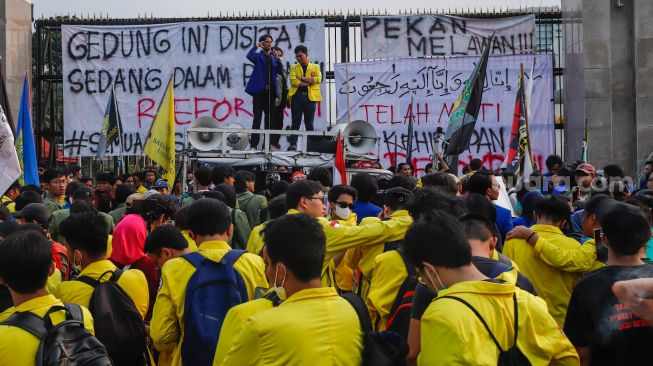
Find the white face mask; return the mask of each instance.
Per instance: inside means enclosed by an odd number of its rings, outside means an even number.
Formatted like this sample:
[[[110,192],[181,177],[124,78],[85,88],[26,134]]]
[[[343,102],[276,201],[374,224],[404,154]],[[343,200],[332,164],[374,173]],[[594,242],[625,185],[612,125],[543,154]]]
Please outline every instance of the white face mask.
[[[273,288],[280,300],[285,300],[287,296],[286,295],[285,288],[282,286],[284,285],[287,273],[287,269],[286,268],[283,264],[279,263],[276,268],[275,271],[275,276],[273,284]],[[279,266],[283,267],[284,271],[285,272],[282,280],[280,285],[277,285],[278,272]]]
[[[336,205],[334,211],[336,216],[337,216],[341,219],[345,220],[349,218],[350,217],[352,212],[351,211],[349,207],[345,208],[341,208],[340,206]]]
[[[438,273],[434,269],[434,273],[440,284],[440,287],[436,286],[428,270],[428,269],[425,268],[425,271],[424,271],[427,276],[433,287],[436,292],[443,290],[447,288],[440,279]]]

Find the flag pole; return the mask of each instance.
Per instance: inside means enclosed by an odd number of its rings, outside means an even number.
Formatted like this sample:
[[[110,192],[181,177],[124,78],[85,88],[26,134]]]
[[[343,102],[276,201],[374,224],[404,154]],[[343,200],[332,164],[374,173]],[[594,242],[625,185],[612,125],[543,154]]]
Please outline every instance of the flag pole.
[[[115,83],[112,83],[112,89],[114,108],[116,112],[117,124],[119,136],[120,153],[121,169],[127,175],[128,170],[125,164],[124,153],[123,131],[121,118],[118,106],[117,97],[115,91]]]

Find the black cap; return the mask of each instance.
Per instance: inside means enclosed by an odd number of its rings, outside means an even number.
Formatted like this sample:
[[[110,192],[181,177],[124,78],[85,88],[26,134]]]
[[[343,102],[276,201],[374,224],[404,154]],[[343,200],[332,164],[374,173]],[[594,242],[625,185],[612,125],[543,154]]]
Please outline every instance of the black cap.
[[[50,212],[46,206],[41,203],[31,203],[27,205],[21,210],[13,213],[12,214],[13,217],[22,218],[28,218],[33,219],[37,221],[42,225],[48,224],[50,217]]]

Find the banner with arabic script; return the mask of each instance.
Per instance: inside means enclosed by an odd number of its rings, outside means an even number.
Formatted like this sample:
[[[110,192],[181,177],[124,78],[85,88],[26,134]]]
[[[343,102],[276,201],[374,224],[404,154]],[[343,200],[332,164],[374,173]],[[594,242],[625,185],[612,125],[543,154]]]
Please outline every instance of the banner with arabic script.
[[[370,61],[335,65],[338,123],[356,120],[365,120],[373,125],[380,139],[380,158],[383,166],[387,167],[406,160],[408,124],[411,114],[414,121],[414,130],[412,146],[412,161],[420,176],[427,163],[431,161],[434,150],[434,139],[438,126],[445,130],[455,101],[464,83],[470,75],[479,57],[400,59],[380,61]],[[537,55],[505,56],[491,56],[488,63],[483,100],[469,149],[459,156],[459,166],[465,166],[472,158],[481,158],[486,167],[496,169],[500,167],[508,147],[514,106],[519,80],[520,64],[524,64],[526,82],[534,82],[529,114],[529,125],[534,159],[541,171],[545,158],[555,152],[552,55]],[[530,69],[535,59],[535,74],[530,76]],[[439,153],[444,150],[439,146]]]
[[[466,18],[446,15],[423,15],[364,16],[361,21],[362,45],[362,56],[363,60],[439,56],[480,56],[491,35],[496,34],[490,49],[490,55],[515,55],[533,53],[537,36],[535,32],[535,15],[529,15],[489,19]]]

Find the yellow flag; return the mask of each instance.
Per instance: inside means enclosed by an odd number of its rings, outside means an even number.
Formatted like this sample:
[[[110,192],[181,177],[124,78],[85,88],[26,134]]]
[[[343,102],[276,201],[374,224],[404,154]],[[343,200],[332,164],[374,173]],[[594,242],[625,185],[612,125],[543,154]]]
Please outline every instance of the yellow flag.
[[[175,127],[174,98],[172,78],[168,82],[167,88],[150,130],[144,150],[144,154],[160,165],[164,170],[162,178],[167,180],[170,188],[174,187],[175,171]]]

